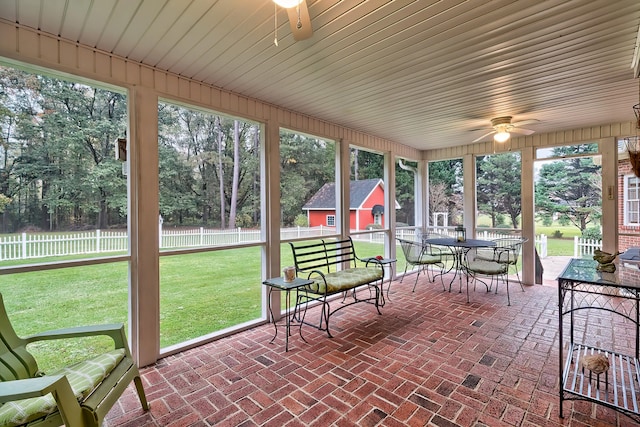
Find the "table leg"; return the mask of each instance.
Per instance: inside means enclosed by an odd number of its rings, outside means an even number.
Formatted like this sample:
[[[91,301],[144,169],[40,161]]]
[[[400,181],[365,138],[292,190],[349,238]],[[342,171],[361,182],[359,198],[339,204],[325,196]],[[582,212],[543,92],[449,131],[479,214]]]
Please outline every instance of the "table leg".
[[[272,310],[271,298],[273,290],[273,287],[269,287],[268,296],[268,310],[270,314],[270,320],[273,322],[274,326],[275,332],[274,336],[269,343],[269,344],[273,343],[273,342],[277,336],[278,333],[276,321]]]
[[[290,290],[288,289],[284,292],[286,292],[285,297],[285,329],[286,333],[285,340],[285,352],[288,352],[288,344],[290,333],[291,316],[290,313]]]
[[[450,252],[451,250],[453,261],[453,265],[452,270],[454,270],[454,275],[450,282],[449,287],[449,292],[451,292],[452,285],[456,278],[457,277],[459,281],[459,293],[463,292],[462,291],[462,277],[461,279],[462,271],[462,261],[463,251],[458,248],[454,248],[450,247]]]
[[[390,276],[388,281],[387,294],[387,299],[391,300],[390,299],[389,295],[391,283],[394,276],[394,263],[389,263]],[[384,292],[384,290],[381,291]]]
[[[288,352],[289,337],[291,334],[291,326],[292,316],[295,321],[297,310],[297,304],[298,298],[296,289],[296,307],[292,313],[291,310],[292,307],[291,302],[291,290],[287,289],[285,292],[285,320],[285,351]],[[275,332],[274,336],[269,343],[273,343],[278,334],[278,329],[277,322],[275,319],[271,303],[271,297],[274,288],[269,287],[268,298],[268,310],[270,314],[270,318],[274,325]],[[306,312],[306,306],[303,314],[298,314],[299,318],[299,334],[303,341],[307,342],[302,333],[302,326]]]

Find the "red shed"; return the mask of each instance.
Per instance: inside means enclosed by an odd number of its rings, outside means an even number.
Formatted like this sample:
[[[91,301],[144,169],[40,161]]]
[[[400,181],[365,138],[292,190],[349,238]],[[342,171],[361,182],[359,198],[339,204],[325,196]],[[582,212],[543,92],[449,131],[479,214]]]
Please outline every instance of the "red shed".
[[[384,182],[380,179],[369,179],[350,182],[350,222],[352,230],[364,230],[369,225],[373,224],[384,225]],[[310,227],[325,226],[334,227],[336,215],[336,198],[335,183],[327,183],[301,208],[306,211]],[[399,209],[400,205],[395,201],[395,209]]]

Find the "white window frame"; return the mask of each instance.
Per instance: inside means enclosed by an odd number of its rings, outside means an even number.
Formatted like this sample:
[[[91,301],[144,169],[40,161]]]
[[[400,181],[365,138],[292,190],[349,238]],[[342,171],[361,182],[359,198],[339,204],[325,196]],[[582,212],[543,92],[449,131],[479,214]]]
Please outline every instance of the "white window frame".
[[[329,227],[335,227],[335,222],[336,216],[334,215],[327,215],[326,218],[326,225]]]
[[[382,225],[382,214],[376,213],[374,216],[374,224],[377,225]]]
[[[634,175],[625,175],[624,178],[623,206],[624,216],[624,226],[640,227],[640,179]],[[629,196],[629,192],[633,190],[633,186],[635,186],[636,194],[636,198],[632,199]],[[632,214],[635,214],[636,221],[635,222],[631,220]],[[635,205],[635,213],[631,208],[631,204]]]

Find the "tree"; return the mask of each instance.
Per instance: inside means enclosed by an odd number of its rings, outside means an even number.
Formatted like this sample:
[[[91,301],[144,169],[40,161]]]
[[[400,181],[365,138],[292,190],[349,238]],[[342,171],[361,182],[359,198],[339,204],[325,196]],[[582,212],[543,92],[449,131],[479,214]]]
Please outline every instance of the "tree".
[[[396,201],[400,204],[400,209],[396,211],[396,219],[398,223],[403,223],[409,225],[415,225],[415,175],[412,171],[403,169],[397,163],[395,168],[396,186]],[[417,164],[414,162],[408,162],[404,161],[405,165],[415,168],[417,168]]]
[[[494,228],[498,225],[500,216],[504,214],[509,215],[513,229],[519,228],[519,219],[521,212],[521,176],[520,155],[516,153],[505,153],[494,155],[477,157],[476,165],[476,173],[477,179],[476,192],[478,211],[490,216]]]
[[[233,146],[234,151],[233,160],[233,172],[232,183],[231,198],[229,214],[229,228],[235,228],[236,226],[235,222],[236,218],[237,206],[238,188],[240,168],[240,144],[239,137],[240,139],[239,121],[234,119]]]
[[[121,222],[122,194],[126,194],[126,179],[120,174],[121,168],[114,158],[114,142],[126,129],[126,99],[124,95],[74,82],[65,81],[45,76],[38,76],[15,70],[2,69],[3,87],[9,93],[6,106],[11,112],[10,116],[13,120],[13,132],[7,137],[5,147],[17,142],[6,155],[6,159],[15,159],[10,170],[5,169],[5,188],[11,188],[13,202],[7,208],[15,217],[13,228],[29,224],[48,229],[73,228],[91,224],[95,227],[104,228],[111,222]]]
[[[601,181],[600,166],[594,164],[592,157],[578,157],[570,159],[555,161],[544,164],[541,168],[535,191],[536,209],[541,216],[550,216],[554,214],[559,214],[560,218],[568,221],[584,232],[588,225],[600,220],[601,214]]]
[[[352,149],[352,167],[351,180],[361,180],[378,178],[382,180],[384,168],[384,157],[380,154],[365,150],[359,149]]]
[[[259,131],[256,125],[210,113],[167,104],[159,104],[160,139],[169,151],[174,150],[175,161],[184,164],[183,172],[192,178],[188,181],[183,179],[184,186],[180,190],[184,194],[193,194],[198,214],[191,213],[187,218],[183,216],[184,211],[171,203],[161,203],[166,207],[170,206],[175,210],[162,213],[163,217],[170,223],[179,219],[180,223],[216,224],[223,228],[236,227],[236,221],[240,218],[243,226],[247,226],[251,218],[258,220],[259,202]],[[164,188],[175,188],[175,182],[163,182],[163,162],[161,158],[161,200]],[[171,192],[170,197],[181,200],[181,195],[176,192]]]
[[[297,216],[303,212],[301,207],[326,183],[335,181],[335,143],[285,131],[280,131],[280,140],[281,197],[280,202],[283,227],[293,225]]]
[[[452,159],[448,160],[430,162],[428,175],[429,183],[429,216],[436,212],[446,212],[449,216],[449,224],[444,225],[453,225],[461,223],[463,212],[463,187],[462,183],[463,175],[462,159]]]

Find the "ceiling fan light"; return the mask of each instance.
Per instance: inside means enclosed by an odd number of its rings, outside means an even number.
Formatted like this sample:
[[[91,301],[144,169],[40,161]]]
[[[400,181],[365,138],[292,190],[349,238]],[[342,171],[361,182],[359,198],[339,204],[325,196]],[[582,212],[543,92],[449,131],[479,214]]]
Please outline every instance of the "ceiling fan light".
[[[279,6],[285,8],[291,8],[299,5],[304,0],[272,0]]]
[[[494,134],[494,140],[497,142],[502,143],[507,141],[510,137],[510,133],[506,131],[500,131]]]

